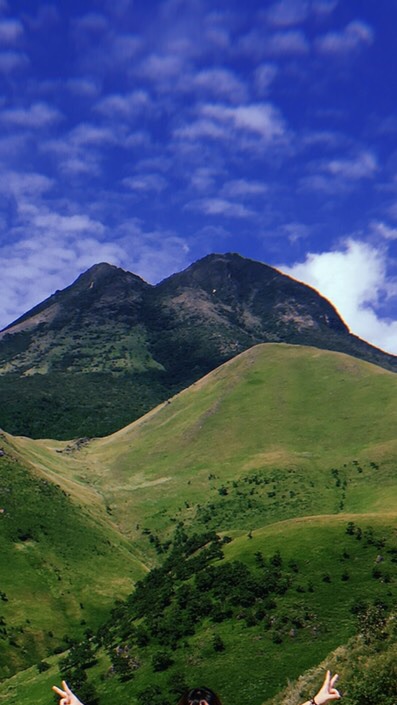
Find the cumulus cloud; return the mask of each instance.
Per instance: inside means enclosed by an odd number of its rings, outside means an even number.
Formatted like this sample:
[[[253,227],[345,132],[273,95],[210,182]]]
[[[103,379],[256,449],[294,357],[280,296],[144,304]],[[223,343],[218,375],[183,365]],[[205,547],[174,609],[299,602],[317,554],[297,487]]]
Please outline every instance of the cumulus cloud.
[[[324,170],[335,176],[356,180],[364,178],[371,178],[377,170],[378,167],[375,155],[371,152],[365,151],[353,158],[349,159],[334,159],[324,164]]]
[[[234,179],[225,183],[222,189],[222,194],[229,198],[240,197],[248,197],[263,196],[268,190],[267,185],[259,181],[244,179]]]
[[[245,102],[247,95],[247,90],[246,86],[231,70],[223,68],[210,68],[198,72],[193,78],[191,85],[196,88],[221,98],[226,98],[233,102]]]
[[[310,8],[308,0],[279,0],[279,2],[274,3],[266,12],[266,18],[272,25],[285,27],[302,23],[308,16]]]
[[[397,355],[397,322],[382,318],[378,312],[380,303],[383,298],[393,294],[395,285],[387,270],[387,250],[381,247],[376,247],[360,240],[348,239],[340,249],[316,254],[310,252],[304,261],[290,266],[280,264],[279,269],[297,279],[313,287],[334,304],[353,333],[376,346]]]
[[[284,120],[279,110],[273,105],[269,103],[259,103],[255,104],[241,105],[237,107],[231,107],[218,104],[208,104],[202,107],[202,112],[205,116],[215,119],[217,122],[231,125],[239,130],[251,132],[259,136],[264,140],[270,142],[276,139],[284,136],[286,130]]]
[[[310,48],[307,40],[304,34],[301,30],[288,30],[290,31],[278,32],[265,41],[265,50],[267,54],[275,56],[292,55],[300,55],[307,54]]]
[[[255,216],[255,212],[251,209],[240,203],[222,198],[207,198],[203,199],[198,199],[189,203],[185,207],[186,210],[195,210],[204,213],[205,215],[222,216],[228,218],[251,218]]]
[[[88,98],[94,97],[99,94],[100,89],[98,83],[88,78],[78,77],[74,77],[76,78],[71,78],[64,82],[64,87],[74,94]]]
[[[159,192],[165,189],[167,185],[167,182],[165,178],[158,174],[152,173],[147,173],[125,178],[122,182],[124,186],[131,190],[139,193],[148,192]]]
[[[7,243],[0,246],[0,260],[7,263],[0,279],[0,299],[2,303],[0,314],[0,330],[52,294],[56,290],[68,286],[83,272],[98,262],[107,262],[136,273],[147,281],[154,283],[189,264],[187,260],[189,249],[187,242],[171,232],[158,230],[146,231],[138,220],[123,221],[112,234],[113,240],[110,239],[107,227],[100,221],[83,212],[63,213],[25,201],[19,208],[19,224],[10,232]]]
[[[44,128],[57,121],[61,118],[61,114],[55,107],[43,102],[37,102],[26,108],[12,108],[3,110],[0,114],[0,121],[5,124],[16,127],[29,128]]]
[[[254,78],[255,82],[255,86],[260,96],[266,93],[278,74],[278,68],[275,64],[271,63],[262,64],[256,68]]]
[[[397,228],[391,227],[383,222],[379,221],[373,221],[371,224],[371,228],[374,233],[379,236],[387,240],[397,240]]]
[[[76,214],[68,217],[57,213],[41,213],[37,211],[35,217],[31,218],[30,234],[13,241],[0,248],[1,261],[7,261],[7,266],[4,270],[0,282],[0,296],[2,303],[2,309],[0,315],[0,329],[52,294],[55,290],[68,285],[83,271],[99,261],[108,261],[114,264],[120,264],[125,254],[122,248],[116,243],[106,242],[96,235],[100,229],[100,224],[93,223],[89,217],[83,214]],[[13,233],[15,238],[20,230],[25,231],[24,226]],[[21,212],[21,216],[28,217],[28,213]]]
[[[100,234],[104,233],[105,228],[101,222],[94,220],[85,214],[64,215],[52,212],[48,212],[30,204],[20,207],[21,213],[29,216],[30,224],[38,230],[42,230],[45,232],[57,233],[60,237],[65,234],[72,235],[82,233],[89,233]]]
[[[135,91],[122,94],[111,94],[106,96],[99,101],[95,107],[98,112],[110,118],[130,118],[143,112],[147,115],[147,111],[153,107],[152,102],[147,91],[141,90],[135,90]]]
[[[17,199],[29,197],[36,197],[46,192],[52,188],[54,181],[44,174],[32,172],[18,172],[10,170],[11,171],[3,171],[2,178],[0,184],[0,192],[12,196]]]
[[[123,141],[123,145],[126,140],[124,132],[120,132],[117,125],[106,127],[92,123],[79,123],[69,133],[65,133],[62,138],[50,139],[41,142],[39,146],[41,152],[54,155],[60,174],[89,175],[99,175],[101,171],[101,164],[106,150]]]
[[[6,19],[0,21],[0,42],[3,44],[11,44],[19,40],[23,33],[23,27],[20,21],[16,19]]]
[[[153,54],[146,57],[139,70],[140,75],[156,83],[160,89],[164,87],[164,90],[168,89],[170,80],[174,80],[182,74],[183,64],[183,60],[179,57],[175,55],[157,54]]]
[[[225,125],[221,125],[217,121],[208,119],[198,119],[175,129],[174,135],[177,139],[190,140],[194,141],[201,138],[208,138],[218,140],[226,140],[230,139],[230,133]]]
[[[312,0],[312,11],[316,14],[320,16],[326,16],[332,13],[338,4],[340,0]]]
[[[96,34],[101,33],[107,30],[108,26],[108,21],[105,15],[101,14],[97,12],[90,12],[83,15],[74,20],[74,27],[75,31],[82,32],[87,32]]]
[[[322,54],[335,55],[346,55],[346,54],[372,44],[374,37],[374,32],[370,25],[360,20],[354,20],[347,25],[343,30],[328,33],[316,39],[315,45],[316,49]]]
[[[116,136],[111,129],[98,126],[94,124],[82,123],[75,127],[69,135],[69,140],[74,146],[91,145],[99,145],[116,143],[117,139]]]
[[[270,33],[260,28],[256,28],[241,37],[237,45],[237,51],[241,53],[259,60],[266,56],[283,57],[306,55],[310,49],[309,43],[304,33],[301,29],[282,29]]]
[[[299,187],[304,191],[315,191],[326,194],[333,194],[346,193],[355,189],[360,181],[373,178],[378,170],[378,163],[376,157],[372,152],[364,150],[350,157],[336,157],[329,160],[325,160],[320,163],[313,163],[309,165],[309,170],[316,172],[300,178]]]
[[[10,50],[6,50],[4,51],[0,51],[0,71],[8,74],[15,71],[25,68],[29,63],[29,59],[26,53],[20,51]]]

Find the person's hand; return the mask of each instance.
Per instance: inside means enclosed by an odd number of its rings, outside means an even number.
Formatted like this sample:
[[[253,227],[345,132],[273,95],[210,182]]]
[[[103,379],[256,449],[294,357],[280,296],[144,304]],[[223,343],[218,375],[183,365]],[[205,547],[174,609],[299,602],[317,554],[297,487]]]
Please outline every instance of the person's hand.
[[[328,670],[325,677],[324,682],[321,688],[318,692],[314,697],[315,705],[323,705],[330,700],[342,698],[338,690],[334,686],[338,678],[338,674],[331,676],[331,672]]]
[[[70,689],[65,681],[62,681],[62,689],[56,686],[52,686],[52,690],[60,696],[60,700],[59,705],[83,705],[81,702],[74,694]]]

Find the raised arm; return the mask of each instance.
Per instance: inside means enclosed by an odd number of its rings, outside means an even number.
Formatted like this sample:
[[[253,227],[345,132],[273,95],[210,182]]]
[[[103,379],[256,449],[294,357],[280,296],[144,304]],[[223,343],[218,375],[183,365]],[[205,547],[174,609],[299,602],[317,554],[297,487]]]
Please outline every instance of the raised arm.
[[[52,690],[60,696],[59,705],[84,705],[74,694],[70,689],[65,681],[62,681],[62,689],[56,686],[52,686]]]
[[[334,687],[338,679],[338,673],[332,676],[330,671],[328,670],[325,677],[324,681],[319,691],[310,700],[306,701],[303,705],[324,705],[329,701],[341,698],[339,691]]]

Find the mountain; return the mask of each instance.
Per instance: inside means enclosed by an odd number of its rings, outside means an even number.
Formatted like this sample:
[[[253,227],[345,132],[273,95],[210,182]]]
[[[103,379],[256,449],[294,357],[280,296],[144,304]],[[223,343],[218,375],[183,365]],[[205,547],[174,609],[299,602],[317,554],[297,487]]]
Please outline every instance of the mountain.
[[[374,605],[386,614],[394,602],[397,567],[396,403],[397,376],[388,370],[344,354],[306,346],[262,343],[233,358],[128,426],[107,437],[74,441],[35,440],[2,434],[5,453],[0,460],[29,469],[30,477],[46,481],[43,491],[17,475],[6,487],[14,488],[15,496],[6,508],[10,515],[0,515],[0,576],[10,601],[0,603],[8,632],[2,644],[5,665],[22,656],[30,637],[30,656],[63,641],[66,614],[71,635],[98,628],[96,605],[106,585],[118,600],[111,617],[91,643],[98,647],[96,665],[86,667],[88,679],[98,687],[101,705],[149,702],[156,704],[176,702],[181,681],[206,683],[222,693],[226,705],[233,704],[237,689],[250,705],[259,705],[307,668],[312,668],[357,632],[357,614]],[[60,679],[56,655],[44,656],[50,668],[40,676],[35,668],[0,685],[0,697],[11,704],[45,701],[51,683]],[[155,567],[125,602],[121,602],[126,582]],[[24,559],[23,579],[5,569]],[[62,614],[59,624],[54,620],[57,596]],[[58,552],[62,581],[58,581],[55,556]],[[109,551],[113,551],[115,564],[109,572]],[[49,620],[47,614],[49,601],[54,611]],[[215,530],[223,542],[214,542]]]
[[[134,581],[144,576],[146,569],[137,553],[133,552],[129,543],[104,511],[100,495],[80,477],[78,481],[73,481],[62,473],[62,457],[53,450],[50,454],[38,444],[24,449],[23,442],[2,433],[0,439],[0,681],[19,670],[39,661],[47,654],[63,651],[71,640],[83,638],[88,625],[91,629],[99,626],[107,616],[116,597],[125,597],[131,590]]]
[[[37,437],[67,438],[81,436],[101,436],[120,428],[229,359],[258,343],[283,342],[340,351],[396,371],[397,357],[387,354],[352,335],[332,305],[314,290],[266,265],[232,254],[208,256],[155,286],[151,286],[135,275],[105,263],[94,266],[63,291],[59,291],[0,332],[0,426],[13,433]]]

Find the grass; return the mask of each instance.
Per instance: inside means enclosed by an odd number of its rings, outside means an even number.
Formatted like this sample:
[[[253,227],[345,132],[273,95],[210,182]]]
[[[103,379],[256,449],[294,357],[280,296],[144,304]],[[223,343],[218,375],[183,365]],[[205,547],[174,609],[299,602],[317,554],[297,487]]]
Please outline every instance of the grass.
[[[65,644],[65,634],[70,638],[81,637],[88,626],[92,628],[99,625],[107,615],[116,596],[125,596],[131,589],[133,582],[146,571],[134,555],[125,539],[110,525],[96,522],[84,508],[71,501],[67,492],[51,481],[30,471],[8,455],[0,459],[0,504],[2,511],[0,515],[0,589],[4,597],[0,602],[0,616],[5,621],[4,633],[0,635],[0,677],[7,677],[20,668],[36,662],[49,652]]]
[[[87,627],[96,628],[106,616],[113,598],[125,597],[133,581],[162,560],[162,546],[182,521],[187,531],[210,528],[229,534],[234,540],[225,547],[225,561],[241,560],[253,567],[258,550],[267,556],[279,548],[285,561],[295,560],[300,567],[292,588],[277,604],[277,619],[284,615],[289,630],[289,613],[308,608],[315,615],[316,633],[312,621],[291,637],[281,623],[264,632],[260,624],[247,628],[243,619],[215,624],[205,619],[199,630],[176,649],[174,667],[154,675],[151,665],[152,645],[141,655],[142,665],[131,683],[124,684],[114,678],[102,679],[109,664],[105,653],[100,652],[100,664],[88,672],[100,692],[101,705],[121,705],[126,698],[135,703],[137,693],[155,681],[166,693],[172,673],[181,673],[190,683],[205,682],[221,693],[226,705],[233,703],[236,691],[252,705],[274,696],[291,679],[315,665],[355,633],[356,624],[350,608],[356,599],[390,601],[390,591],[395,589],[396,569],[392,552],[384,555],[379,577],[372,576],[379,548],[345,532],[349,520],[363,529],[372,525],[377,536],[387,540],[388,551],[395,547],[397,487],[395,477],[397,407],[395,403],[397,379],[393,373],[341,354],[287,345],[255,346],[128,426],[110,436],[81,443],[3,436],[6,458],[0,458],[0,481],[16,467],[14,532],[20,527],[25,506],[30,535],[22,541],[7,535],[6,549],[0,549],[0,589],[12,595],[12,601],[0,603],[0,613],[15,632],[16,648],[0,638],[3,678],[64,642],[64,633],[81,636]],[[36,702],[46,704],[43,685],[51,672],[39,675],[30,670],[0,684],[0,699],[18,681],[19,705],[28,700],[28,682],[38,689]],[[222,637],[226,650],[217,654],[211,645],[215,633]],[[33,532],[44,515],[45,531]],[[282,638],[281,644],[273,640],[276,627]]]
[[[381,566],[383,576],[389,574],[390,582],[374,577],[372,570],[380,549],[364,539],[346,533],[347,521],[341,517],[322,517],[282,522],[253,532],[252,537],[236,532],[232,542],[224,547],[226,561],[241,560],[257,571],[255,555],[260,551],[266,560],[279,549],[285,566],[294,559],[297,572],[292,571],[292,584],[285,595],[276,596],[277,607],[272,608],[270,614],[275,621],[270,628],[264,628],[263,622],[247,627],[244,617],[217,624],[205,619],[194,635],[184,639],[173,652],[174,665],[165,671],[153,673],[150,660],[158,647],[154,645],[133,652],[142,665],[131,680],[123,684],[117,677],[105,677],[110,663],[103,651],[99,652],[99,664],[88,671],[88,679],[95,683],[102,705],[121,705],[127,700],[135,704],[138,693],[154,683],[166,694],[169,690],[170,679],[174,673],[181,673],[189,684],[205,683],[221,693],[224,705],[233,705],[236,691],[250,705],[258,705],[284,688],[287,683],[325,659],[341,644],[346,643],[356,632],[356,620],[351,609],[357,601],[372,602],[377,599],[392,605],[397,575],[397,565],[395,561],[397,516],[382,518],[375,515],[370,518],[374,539],[386,541],[381,552],[384,559]],[[50,682],[58,682],[60,676],[55,670],[39,675],[31,670],[0,685],[0,700],[18,683],[18,705],[28,705],[32,682],[38,703],[50,703],[50,697],[44,696]],[[117,635],[117,624],[113,621],[113,644],[123,644],[127,639],[124,620],[120,623],[124,636]],[[291,619],[308,612],[311,617],[291,634]],[[215,633],[222,638],[226,649],[218,654],[211,644]],[[368,516],[355,517],[355,528],[368,529]],[[323,582],[324,573],[329,573],[331,582]],[[274,637],[277,632],[282,640],[275,644]],[[350,576],[346,582],[341,577],[347,571]],[[308,590],[309,581],[313,584],[313,592]]]
[[[171,526],[171,517],[186,520],[196,515],[192,508],[217,499],[220,486],[251,473],[293,470],[300,478],[302,494],[318,498],[310,513],[337,512],[338,502],[328,480],[331,469],[356,460],[366,465],[366,475],[351,482],[345,507],[359,511],[392,509],[397,499],[392,467],[397,449],[395,434],[397,411],[395,403],[397,378],[385,370],[340,354],[284,345],[265,345],[251,349],[129,426],[107,438],[95,440],[75,455],[75,463],[88,469],[91,480],[104,496],[123,530],[135,541],[141,537],[129,518],[133,515],[140,526],[148,524],[162,532]],[[367,468],[381,456],[381,483],[376,470],[370,475]],[[272,513],[271,522],[285,517],[285,505]]]

